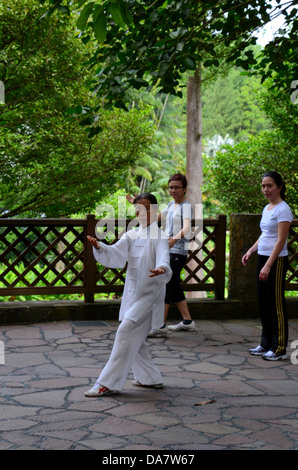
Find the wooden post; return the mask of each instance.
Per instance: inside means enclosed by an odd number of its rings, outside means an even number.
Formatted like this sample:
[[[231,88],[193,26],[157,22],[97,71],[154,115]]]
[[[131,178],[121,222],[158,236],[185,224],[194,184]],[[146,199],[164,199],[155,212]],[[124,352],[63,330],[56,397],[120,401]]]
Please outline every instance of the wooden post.
[[[202,181],[202,115],[201,98],[201,70],[199,66],[193,77],[189,77],[187,89],[187,124],[186,163],[186,176],[188,184],[187,189],[187,198],[195,209],[195,204],[202,204],[202,193],[201,189]],[[196,214],[194,214],[194,218],[196,218]]]
[[[95,215],[89,213],[86,218],[87,218],[87,224],[85,228],[84,235],[84,289],[85,287],[84,300],[86,302],[94,302],[94,297],[96,282],[96,262],[93,255],[93,250],[91,245],[87,239],[87,234],[95,238],[95,230],[96,224]]]
[[[257,298],[257,287],[256,276],[257,256],[256,252],[250,259],[246,266],[244,267],[241,260],[246,251],[253,245],[260,235],[260,227],[259,227],[261,216],[260,214],[230,214],[230,244],[228,296],[230,300],[249,300]]]
[[[226,215],[217,215],[218,225],[216,235],[216,239],[215,244],[216,248],[215,255],[215,299],[218,300],[224,300],[225,288],[225,265],[226,243]]]
[[[191,203],[193,210],[193,218],[197,221],[202,217],[200,207],[202,203],[202,193],[201,189],[202,181],[202,116],[201,93],[201,66],[199,65],[193,76],[189,78],[187,88],[187,132],[186,155],[186,167],[187,189],[187,200]],[[206,291],[191,291],[186,294],[186,298],[199,298],[206,297]],[[193,259],[187,264],[191,270],[195,271],[198,265],[197,261]],[[195,250],[196,242],[190,242],[189,249]],[[202,254],[199,250],[197,257],[201,259]],[[195,281],[191,279],[189,285]]]

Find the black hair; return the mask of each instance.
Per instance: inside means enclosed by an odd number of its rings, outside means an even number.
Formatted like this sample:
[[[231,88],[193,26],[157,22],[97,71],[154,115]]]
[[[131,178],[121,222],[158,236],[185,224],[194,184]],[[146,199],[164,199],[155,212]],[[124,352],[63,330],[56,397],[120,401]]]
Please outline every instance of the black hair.
[[[151,205],[152,204],[156,204],[157,205],[158,203],[156,198],[153,194],[149,193],[144,193],[137,195],[134,200],[133,204],[135,204],[141,199],[145,199],[149,201]]]
[[[285,191],[286,189],[285,184],[281,176],[278,172],[274,171],[269,171],[263,175],[262,179],[265,177],[269,177],[273,179],[278,187],[281,187],[280,195],[283,200],[285,200]]]
[[[169,183],[173,181],[180,181],[184,189],[185,188],[187,187],[187,180],[185,176],[182,174],[178,173],[171,176],[168,182]]]

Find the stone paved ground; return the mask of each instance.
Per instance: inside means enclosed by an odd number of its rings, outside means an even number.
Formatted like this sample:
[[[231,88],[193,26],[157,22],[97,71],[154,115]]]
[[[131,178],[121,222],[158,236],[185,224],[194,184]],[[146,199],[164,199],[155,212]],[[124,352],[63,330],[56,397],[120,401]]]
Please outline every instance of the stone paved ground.
[[[259,449],[264,450],[271,449],[292,450],[298,448],[298,364],[294,349],[288,349],[289,360],[280,362],[266,362],[261,358],[249,356],[248,348],[258,344],[260,329],[258,320],[235,320],[217,321],[197,320],[198,331],[191,333],[174,333],[168,338],[147,339],[151,352],[164,377],[165,388],[161,390],[140,389],[132,386],[130,376],[123,392],[98,399],[85,398],[83,394],[93,383],[110,354],[118,322],[63,322],[0,326],[0,345],[4,346],[5,357],[0,366],[1,380],[0,405],[0,449],[87,450],[170,450],[183,451],[188,450]],[[290,343],[298,338],[298,320],[290,320]]]

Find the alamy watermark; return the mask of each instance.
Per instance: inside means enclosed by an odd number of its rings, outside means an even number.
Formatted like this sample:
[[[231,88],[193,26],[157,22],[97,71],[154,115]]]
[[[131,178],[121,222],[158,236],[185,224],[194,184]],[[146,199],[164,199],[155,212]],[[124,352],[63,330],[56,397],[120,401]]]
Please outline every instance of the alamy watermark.
[[[291,354],[291,363],[297,365],[298,365],[298,340],[293,340],[291,344],[291,349],[295,349],[294,350]]]
[[[5,104],[5,86],[3,81],[0,81],[0,105],[3,104]]]
[[[298,104],[298,80],[293,80],[291,84],[291,89],[295,88],[294,89],[294,90],[291,94],[290,98],[293,105],[294,103],[294,105]]]
[[[4,365],[5,363],[5,347],[3,341],[0,341],[0,365]]]
[[[153,239],[167,237],[171,234],[175,237],[181,231],[183,223],[183,217],[194,221],[194,225],[189,232],[183,235],[183,239],[186,250],[192,242],[192,250],[199,249],[202,247],[203,237],[203,204],[196,204],[192,206],[188,203],[174,207],[170,210],[167,210],[167,205],[162,205],[150,204],[150,211],[152,215],[148,215],[148,211],[143,204],[132,205],[127,209],[126,196],[118,196],[118,207],[117,216],[113,205],[107,204],[101,204],[96,209],[96,217],[99,219],[96,225],[95,234],[98,240],[102,240],[108,237],[117,237],[118,233],[118,226],[121,226],[121,237],[124,233],[128,233],[130,237],[134,237],[136,225],[142,225],[142,220],[146,224],[150,219],[150,225],[147,234],[147,238]],[[161,222],[161,226],[162,232],[157,232],[152,224],[157,217],[158,211],[164,215]],[[122,220],[127,220],[128,222],[126,226],[121,225]]]

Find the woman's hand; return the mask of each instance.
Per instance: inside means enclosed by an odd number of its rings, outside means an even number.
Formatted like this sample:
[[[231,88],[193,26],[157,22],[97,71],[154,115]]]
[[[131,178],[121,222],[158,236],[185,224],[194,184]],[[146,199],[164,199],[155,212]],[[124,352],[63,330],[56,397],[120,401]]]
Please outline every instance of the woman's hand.
[[[262,281],[267,281],[270,273],[271,267],[272,266],[268,265],[265,264],[263,268],[261,270],[259,274],[259,280]]]
[[[133,196],[129,194],[126,195],[126,199],[129,203],[133,204],[134,202],[134,200],[137,195],[137,193],[135,193],[134,196]]]
[[[256,252],[258,248],[258,246],[259,238],[254,244],[254,245],[250,247],[242,258],[242,263],[245,267],[247,262],[248,261],[252,254]]]
[[[164,274],[165,273],[165,269],[160,267],[159,269],[159,267],[154,270],[150,270],[151,273],[153,273],[148,276],[151,277],[157,276],[161,274]]]
[[[251,252],[248,250],[242,258],[242,263],[245,267],[247,263],[247,262],[249,259],[251,255]]]
[[[91,244],[91,245],[97,249],[101,248],[100,247],[100,245],[96,238],[90,237],[92,236],[87,235],[87,238]]]

